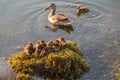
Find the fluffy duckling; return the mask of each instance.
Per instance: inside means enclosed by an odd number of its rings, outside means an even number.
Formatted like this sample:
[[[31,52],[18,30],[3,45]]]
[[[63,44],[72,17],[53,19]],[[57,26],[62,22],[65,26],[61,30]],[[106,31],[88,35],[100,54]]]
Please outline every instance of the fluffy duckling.
[[[80,5],[78,6],[77,7],[77,11],[76,9],[77,14],[83,14],[89,12],[89,9],[86,7],[81,7]]]
[[[49,41],[48,40],[47,45],[52,46],[53,45],[53,41]]]
[[[52,46],[54,51],[59,51],[60,49],[59,41],[58,40],[54,40],[56,41],[53,41],[53,46]]]
[[[66,42],[64,38],[63,37],[59,37],[57,40],[59,41],[59,44],[61,47],[66,45]]]
[[[53,51],[51,44],[52,46],[52,42],[50,40],[49,44],[48,44],[44,47],[40,53],[40,57],[41,56],[47,55],[49,52]]]
[[[39,40],[40,44],[42,48],[46,46],[46,45],[45,41],[41,40]]]
[[[26,54],[28,55],[32,55],[32,54],[35,50],[34,46],[32,42],[30,42],[26,45],[25,49],[24,49]]]
[[[35,54],[38,55],[39,55],[42,50],[46,45],[44,41],[43,40],[39,40],[36,44],[35,49],[36,47]]]
[[[63,14],[58,14],[54,13],[56,12],[56,5],[54,3],[50,3],[52,4],[49,4],[48,8],[44,9],[46,10],[50,9],[51,11],[48,16],[48,18],[49,22],[55,25],[68,26],[72,25],[72,23],[68,18],[68,17]]]
[[[49,47],[49,51],[54,51],[53,46],[53,41],[49,41],[48,43],[47,41],[47,47]]]

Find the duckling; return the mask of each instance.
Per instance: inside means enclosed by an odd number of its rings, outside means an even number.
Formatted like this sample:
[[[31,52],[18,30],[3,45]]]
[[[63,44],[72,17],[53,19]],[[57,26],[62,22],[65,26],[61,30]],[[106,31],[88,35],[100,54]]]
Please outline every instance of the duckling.
[[[35,54],[38,56],[40,53],[42,49],[40,43],[38,41],[35,46],[36,50],[35,49]]]
[[[45,41],[41,40],[39,40],[40,43],[42,48],[46,46],[46,45]]]
[[[41,51],[39,56],[43,56],[49,54],[47,53],[51,52],[51,48],[50,44],[47,44]]]
[[[63,37],[59,37],[57,40],[59,41],[59,44],[61,47],[66,45],[66,42],[64,38]]]
[[[76,9],[77,14],[83,14],[89,12],[89,9],[86,7],[81,7],[80,5],[78,6],[77,7],[77,11]]]
[[[35,47],[36,47],[35,53],[38,57],[39,55],[42,50],[46,45],[44,41],[42,40],[40,40],[37,42]]]
[[[47,45],[52,46],[53,45],[53,41],[51,41],[53,40],[49,41],[48,40]]]
[[[32,55],[32,54],[35,50],[34,46],[32,42],[30,42],[26,45],[25,49],[24,49],[26,54],[28,55]]]
[[[68,26],[72,25],[72,23],[68,18],[68,17],[63,14],[58,14],[54,13],[56,12],[56,5],[54,3],[50,3],[52,4],[49,4],[48,8],[44,9],[46,10],[50,9],[51,11],[48,16],[48,18],[49,22],[55,25]]]
[[[59,41],[58,40],[54,40],[56,41],[53,41],[53,50],[55,51],[59,51],[60,49]]]
[[[49,47],[49,51],[52,51],[50,52],[54,51],[53,46],[53,41],[49,41],[48,43],[47,41],[47,47]]]

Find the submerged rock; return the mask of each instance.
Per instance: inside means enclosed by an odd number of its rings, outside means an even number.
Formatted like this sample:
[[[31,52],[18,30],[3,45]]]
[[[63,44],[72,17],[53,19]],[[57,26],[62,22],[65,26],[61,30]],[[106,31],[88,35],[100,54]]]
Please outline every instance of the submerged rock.
[[[57,80],[61,79],[66,80],[72,80],[78,78],[80,78],[81,75],[87,71],[88,71],[89,67],[89,65],[83,57],[83,55],[80,50],[77,44],[73,42],[69,41],[68,40],[66,44],[60,51],[56,52],[51,52],[47,55],[42,57],[36,57],[34,53],[30,56],[25,54],[25,52],[24,51],[16,54],[9,58],[8,61],[11,65],[14,70],[17,74],[17,75],[16,79],[19,80],[30,80],[31,76],[42,77],[50,79],[48,80],[52,79],[50,80],[55,80],[57,77]]]
[[[0,80],[15,80],[15,74],[12,69],[9,63],[3,59],[1,57],[0,59]]]

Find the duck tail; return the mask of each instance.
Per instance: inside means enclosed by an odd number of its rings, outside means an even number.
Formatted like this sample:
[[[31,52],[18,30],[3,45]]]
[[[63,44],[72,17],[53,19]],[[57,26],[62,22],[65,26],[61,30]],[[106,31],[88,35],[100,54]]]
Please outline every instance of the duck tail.
[[[60,22],[56,23],[56,25],[67,26],[72,26],[73,22],[69,22],[71,21],[67,22],[69,21],[65,22]]]
[[[64,26],[72,26],[73,23],[74,25],[74,22],[67,22],[69,23],[65,23]]]

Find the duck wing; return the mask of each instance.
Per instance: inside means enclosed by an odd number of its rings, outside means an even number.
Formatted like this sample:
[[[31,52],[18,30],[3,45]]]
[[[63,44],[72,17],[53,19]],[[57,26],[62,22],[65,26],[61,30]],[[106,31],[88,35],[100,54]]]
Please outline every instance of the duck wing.
[[[59,21],[64,21],[68,20],[68,17],[63,14],[56,14],[54,17]]]
[[[72,23],[68,18],[68,17],[63,14],[56,14],[54,15],[49,17],[49,21],[54,24],[58,25],[62,25],[67,26],[72,24]]]

